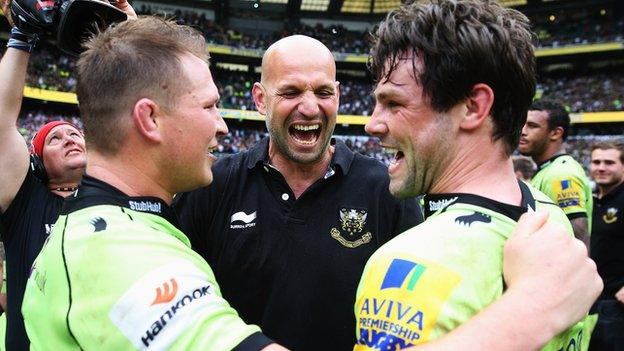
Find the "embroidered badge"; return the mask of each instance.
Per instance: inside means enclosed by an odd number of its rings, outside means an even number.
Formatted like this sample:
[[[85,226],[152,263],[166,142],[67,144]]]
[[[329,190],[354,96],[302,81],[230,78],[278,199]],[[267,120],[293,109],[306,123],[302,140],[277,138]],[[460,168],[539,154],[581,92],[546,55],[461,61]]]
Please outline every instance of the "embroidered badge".
[[[366,222],[367,214],[366,210],[361,210],[341,208],[339,213],[341,232],[337,227],[332,228],[330,232],[332,237],[345,247],[354,248],[371,241],[373,235],[369,232],[364,232],[364,226]],[[343,232],[348,235],[348,239],[343,236]]]
[[[610,207],[612,208],[608,208],[606,213],[604,214],[602,218],[605,223],[610,224],[614,223],[618,219],[617,215],[618,209],[616,208]]]

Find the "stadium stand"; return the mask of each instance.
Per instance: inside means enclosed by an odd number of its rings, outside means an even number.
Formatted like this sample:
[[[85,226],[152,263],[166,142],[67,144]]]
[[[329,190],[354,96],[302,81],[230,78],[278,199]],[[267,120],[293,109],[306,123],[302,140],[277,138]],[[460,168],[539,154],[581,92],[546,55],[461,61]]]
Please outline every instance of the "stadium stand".
[[[356,31],[338,21],[324,22],[323,14],[317,13],[318,23],[313,19],[300,18],[283,21],[280,29],[251,31],[227,26],[228,22],[216,19],[205,11],[176,7],[175,5],[142,1],[137,7],[139,13],[148,14],[160,13],[202,30],[209,44],[231,47],[233,51],[214,51],[212,69],[221,97],[220,106],[230,112],[236,119],[228,135],[223,138],[219,153],[233,153],[248,148],[265,134],[264,126],[255,115],[247,113],[256,109],[250,94],[252,84],[259,79],[258,67],[262,51],[279,38],[293,34],[305,34],[321,40],[337,55],[344,54],[360,55],[359,63],[346,66],[348,73],[341,71],[341,56],[336,56],[339,63],[338,79],[341,85],[340,115],[370,116],[375,103],[370,94],[373,86],[364,65],[369,47],[368,36],[381,13],[372,6],[366,10],[341,8],[341,12],[363,12],[366,24]],[[612,51],[614,58],[606,58],[607,62],[617,62],[597,69],[577,68],[579,61],[591,61],[595,58],[576,57],[578,51],[573,51],[570,59],[560,59],[568,69],[551,71],[543,68],[538,49],[538,66],[541,70],[537,87],[537,96],[562,101],[571,113],[612,112],[624,111],[624,72],[621,54],[624,50],[624,20],[608,6],[616,2],[602,0],[593,7],[544,3],[533,8],[524,1],[512,2],[521,6],[534,23],[537,47],[554,49],[569,46],[592,48],[592,43],[619,43],[620,48]],[[76,83],[74,73],[75,59],[60,53],[52,44],[42,43],[32,56],[28,73],[27,86],[39,89],[26,100],[28,106],[19,121],[19,128],[26,139],[31,139],[31,132],[47,121],[57,119],[69,119],[81,126],[74,98],[67,95],[52,101],[63,102],[52,109],[44,102],[51,96],[48,92],[74,92]],[[623,113],[595,119],[597,124],[576,124],[567,143],[568,149],[587,166],[590,145],[597,140],[621,136],[624,129],[620,123],[601,123],[607,121],[624,121]],[[376,139],[365,136],[361,121],[354,127],[339,122],[336,133],[353,149],[388,163],[393,156],[383,150]],[[234,49],[257,50],[243,61]],[[225,69],[232,61],[244,68],[236,71]],[[572,122],[587,122],[582,114]],[[208,4],[208,10],[215,11],[217,4]],[[0,41],[0,53],[4,53],[4,42]],[[252,19],[261,18],[262,14],[253,14]],[[569,54],[556,52],[555,57]],[[0,32],[8,29],[0,24]],[[170,10],[163,12],[163,5]]]

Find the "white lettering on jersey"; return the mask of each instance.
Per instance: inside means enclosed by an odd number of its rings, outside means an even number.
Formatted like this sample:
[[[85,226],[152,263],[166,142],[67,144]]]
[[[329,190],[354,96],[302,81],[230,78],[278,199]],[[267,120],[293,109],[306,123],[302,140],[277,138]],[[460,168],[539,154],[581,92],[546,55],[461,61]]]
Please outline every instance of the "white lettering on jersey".
[[[234,229],[240,229],[244,228],[253,227],[256,225],[255,220],[257,215],[257,211],[254,211],[254,212],[250,214],[246,214],[245,212],[241,211],[236,213],[231,216],[231,228]],[[234,222],[241,222],[245,224],[234,224]]]
[[[139,350],[156,349],[168,349],[196,320],[196,312],[214,306],[215,302],[220,305],[219,300],[225,302],[222,298],[214,294],[215,289],[207,279],[207,275],[189,261],[183,260],[177,260],[162,266],[156,267],[138,280],[130,287],[116,303],[109,314],[109,318],[132,343]]]
[[[54,224],[45,224],[46,237],[47,236],[49,236],[53,230],[54,228]]]

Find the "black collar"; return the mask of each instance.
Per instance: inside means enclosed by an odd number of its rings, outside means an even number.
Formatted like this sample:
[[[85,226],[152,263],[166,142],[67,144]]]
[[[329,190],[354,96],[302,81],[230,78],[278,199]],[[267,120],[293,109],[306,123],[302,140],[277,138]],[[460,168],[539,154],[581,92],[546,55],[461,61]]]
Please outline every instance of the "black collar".
[[[618,185],[606,194],[601,198],[598,198],[599,190],[597,185],[596,187],[597,189],[596,198],[600,200],[600,201],[604,201],[611,198],[618,196],[620,193],[624,191],[624,181]]]
[[[162,217],[177,227],[178,227],[177,217],[169,205],[167,205],[161,198],[147,196],[137,197],[131,197],[125,194],[118,189],[102,181],[85,174],[79,188],[73,195],[66,198],[62,209],[61,214],[65,215],[78,210],[98,205],[113,205],[141,212],[151,213]]]
[[[538,170],[539,171],[546,167],[558,158],[563,156],[567,156],[569,154],[563,153],[562,154],[558,154],[536,165]]]
[[[424,196],[424,217],[426,219],[441,209],[443,213],[447,208],[453,204],[460,203],[475,205],[481,207],[500,213],[517,222],[523,213],[527,212],[529,208],[534,211],[536,207],[534,198],[528,186],[523,181],[518,181],[522,196],[521,205],[517,206],[503,203],[487,198],[473,194],[461,193],[429,194]]]
[[[330,142],[335,148],[330,165],[334,169],[338,166],[342,170],[343,174],[347,174],[350,168],[350,166],[355,156],[352,151],[348,148],[344,142],[333,137]],[[268,151],[269,137],[265,137],[254,145],[249,151],[249,156],[247,162],[247,168],[252,169],[258,166],[268,165],[269,163]]]

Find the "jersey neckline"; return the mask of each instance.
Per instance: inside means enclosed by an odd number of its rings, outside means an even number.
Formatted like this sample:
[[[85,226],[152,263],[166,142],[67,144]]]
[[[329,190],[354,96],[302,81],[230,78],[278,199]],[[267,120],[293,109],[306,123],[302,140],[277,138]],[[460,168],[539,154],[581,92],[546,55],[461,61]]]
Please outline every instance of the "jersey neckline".
[[[517,222],[521,215],[528,211],[536,211],[535,199],[528,186],[523,182],[518,179],[518,183],[522,197],[520,206],[513,205],[500,202],[481,196],[475,194],[461,193],[426,194],[424,197],[424,216],[425,220],[437,213],[441,213],[445,211],[452,205],[461,203],[478,206],[504,215]]]
[[[569,156],[568,155],[567,153],[562,153],[560,154],[554,155],[554,156],[538,164],[537,165],[538,172],[545,168],[557,159],[557,158],[565,156]]]
[[[100,205],[111,205],[118,206],[135,211],[154,214],[163,218],[175,226],[179,228],[176,214],[170,206],[160,198],[149,196],[141,196],[135,197],[129,196],[118,189],[107,183],[85,174],[78,190],[72,195],[66,198],[60,215],[63,215],[89,207]]]

